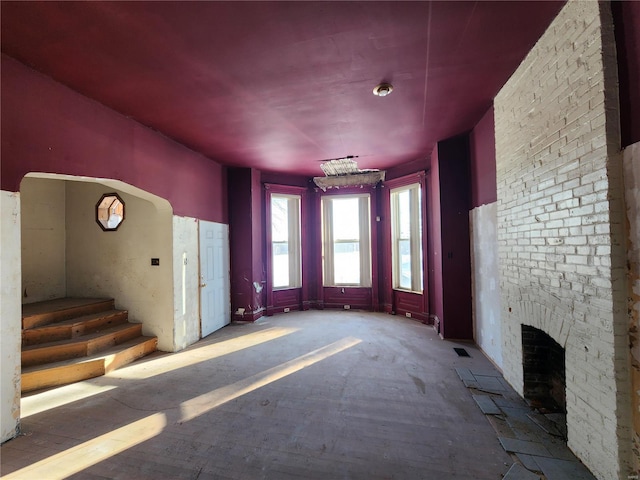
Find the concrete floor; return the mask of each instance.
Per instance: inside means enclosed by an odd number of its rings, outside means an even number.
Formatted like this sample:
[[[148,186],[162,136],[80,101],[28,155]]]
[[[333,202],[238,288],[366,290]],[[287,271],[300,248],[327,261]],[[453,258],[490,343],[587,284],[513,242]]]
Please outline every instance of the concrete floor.
[[[440,340],[432,328],[406,318],[361,312],[308,311],[265,318],[254,324],[232,324],[178,354],[157,353],[104,377],[31,395],[22,399],[22,435],[1,447],[1,472],[5,479],[278,479],[449,479],[500,480],[514,462],[501,446],[496,433],[454,369],[493,370],[489,361],[473,346]],[[459,357],[452,347],[464,347],[472,357]]]

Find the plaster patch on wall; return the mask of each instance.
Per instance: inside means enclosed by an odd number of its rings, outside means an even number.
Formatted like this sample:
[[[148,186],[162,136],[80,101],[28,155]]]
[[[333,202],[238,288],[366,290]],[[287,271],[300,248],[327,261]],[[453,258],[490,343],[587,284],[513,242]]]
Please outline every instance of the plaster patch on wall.
[[[183,349],[199,340],[200,327],[199,322],[199,309],[200,305],[199,292],[198,222],[195,218],[173,216],[173,269],[174,309],[174,351],[178,351]]]
[[[624,178],[626,207],[629,234],[628,241],[629,328],[629,337],[631,353],[633,427],[633,460],[632,467],[634,471],[640,472],[640,142],[626,148],[623,153]]]
[[[20,415],[20,376],[21,314],[21,240],[20,217],[20,197],[19,193],[0,191],[0,270],[2,274],[0,278],[0,348],[2,359],[0,363],[0,383],[2,390],[2,394],[0,398],[0,441],[3,442],[16,436],[20,427],[19,419]]]
[[[500,291],[496,288],[499,280],[498,260],[497,225],[497,202],[489,204],[478,207],[470,211],[470,220],[472,275],[472,283],[474,334],[475,341],[480,347],[498,367],[502,369],[502,349]]]
[[[245,272],[242,277],[246,284],[250,285],[249,289],[250,297],[249,301],[245,305],[243,298],[246,296],[244,292],[236,292],[237,302],[242,305],[244,307],[238,307],[233,314],[243,317],[248,314],[255,315],[265,310],[263,299],[264,295],[264,281],[251,281],[249,278],[249,272]],[[242,309],[242,313],[238,313],[240,309]]]

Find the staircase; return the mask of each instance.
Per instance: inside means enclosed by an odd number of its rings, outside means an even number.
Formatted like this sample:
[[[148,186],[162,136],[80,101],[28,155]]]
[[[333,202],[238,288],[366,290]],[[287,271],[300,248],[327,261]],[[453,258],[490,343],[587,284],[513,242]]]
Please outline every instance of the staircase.
[[[50,387],[67,384],[103,375],[150,353],[157,349],[157,338],[142,336],[142,324],[128,322],[128,312],[124,310],[115,310],[114,299],[62,298],[53,300],[22,305],[22,366],[21,389],[23,393]]]

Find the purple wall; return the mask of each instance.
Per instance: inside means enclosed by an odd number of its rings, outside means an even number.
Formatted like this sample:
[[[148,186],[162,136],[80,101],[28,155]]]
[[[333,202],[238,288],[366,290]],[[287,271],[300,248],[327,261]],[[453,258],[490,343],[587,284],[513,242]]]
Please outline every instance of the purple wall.
[[[471,273],[469,215],[470,205],[470,170],[468,137],[466,135],[443,141],[438,143],[438,157],[440,165],[441,217],[442,238],[443,290],[443,307],[444,313],[441,332],[445,338],[464,339],[472,339]]]
[[[2,54],[2,90],[1,189],[9,191],[18,191],[21,180],[29,171],[115,179],[119,180],[166,199],[170,202],[176,215],[193,217],[227,224],[226,172],[221,165],[97,103],[30,69],[7,56]]]
[[[413,174],[417,172],[427,170],[429,167],[429,161],[426,157],[418,160],[410,161],[386,170],[385,182],[394,179]]]
[[[431,313],[437,315],[440,321],[439,332],[444,338],[459,339],[473,339],[471,300],[471,275],[469,225],[468,214],[470,207],[470,170],[468,137],[466,135],[439,142],[431,157],[431,190],[429,210],[430,244],[429,252],[430,278],[430,303]]]
[[[234,318],[238,320],[255,320],[263,315],[265,303],[265,292],[264,288],[266,279],[263,264],[264,243],[262,221],[263,194],[259,170],[244,168],[230,168],[228,172],[229,212],[230,243],[231,249],[231,302],[232,312],[236,312],[238,308],[245,308],[244,316],[239,316],[234,313]]]
[[[471,208],[495,202],[497,198],[496,173],[495,138],[494,115],[494,110],[492,106],[469,134],[470,151],[471,173]]]
[[[268,183],[288,186],[292,186],[308,188],[310,186],[315,186],[310,178],[311,177],[293,174],[284,174],[281,172],[276,173],[276,172],[261,171],[261,179],[263,183]]]
[[[261,174],[259,170],[251,169],[251,216],[252,234],[251,238],[252,258],[252,282],[256,282],[260,287],[254,287],[253,304],[254,310],[262,308],[266,305],[265,296],[266,292],[264,288],[266,285],[266,270],[264,260],[265,246],[263,206],[264,202],[264,195],[261,180]],[[256,291],[261,289],[263,291]]]
[[[392,246],[392,235],[390,199],[390,190],[395,187],[385,183],[383,187],[379,188],[376,197],[380,219],[377,230],[378,242],[379,247],[377,251],[372,253],[372,259],[378,262],[378,277],[372,280],[378,283],[379,298],[373,300],[378,302],[378,310],[388,313],[394,312],[393,277]]]
[[[611,3],[614,20],[618,63],[621,118],[621,126],[622,146],[624,147],[640,141],[640,90],[640,2],[634,1],[616,1]]]
[[[431,155],[430,164],[428,196],[427,206],[428,210],[428,237],[427,241],[428,249],[428,263],[429,267],[428,276],[428,284],[430,313],[437,316],[441,323],[444,316],[443,295],[443,272],[442,249],[441,209],[440,174],[438,145],[436,145]],[[443,324],[439,324],[439,332]]]

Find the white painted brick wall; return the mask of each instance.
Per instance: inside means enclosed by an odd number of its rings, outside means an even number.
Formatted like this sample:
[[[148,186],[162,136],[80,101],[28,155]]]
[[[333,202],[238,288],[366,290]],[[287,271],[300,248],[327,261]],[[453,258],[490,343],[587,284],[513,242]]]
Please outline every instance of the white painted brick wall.
[[[526,324],[544,330],[566,349],[568,445],[599,479],[625,478],[630,470],[630,395],[629,379],[628,328],[626,315],[622,191],[616,80],[615,49],[609,5],[596,2],[569,1],[495,99],[495,117],[498,196],[498,241],[502,311],[503,365],[505,378],[522,394],[523,385],[521,325]]]

